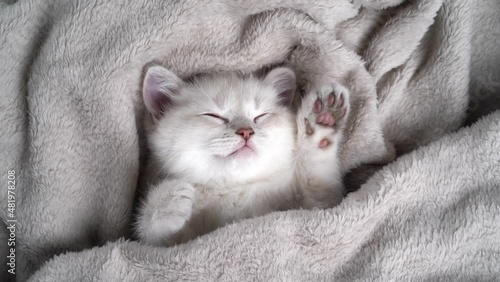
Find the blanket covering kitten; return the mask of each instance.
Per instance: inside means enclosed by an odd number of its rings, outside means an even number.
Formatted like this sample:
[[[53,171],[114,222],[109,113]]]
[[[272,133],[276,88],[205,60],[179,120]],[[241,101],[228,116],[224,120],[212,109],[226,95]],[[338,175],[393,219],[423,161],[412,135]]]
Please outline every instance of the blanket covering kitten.
[[[153,245],[168,245],[186,241],[236,220],[262,215],[274,211],[295,208],[330,207],[339,203],[343,197],[338,151],[349,107],[347,89],[335,83],[329,84],[306,94],[295,109],[292,104],[296,90],[296,79],[293,71],[283,67],[274,69],[263,79],[230,74],[206,76],[187,83],[163,67],[155,66],[148,69],[143,82],[143,98],[151,120],[149,145],[162,177],[160,182],[150,188],[140,209],[137,224],[137,233],[140,240]]]

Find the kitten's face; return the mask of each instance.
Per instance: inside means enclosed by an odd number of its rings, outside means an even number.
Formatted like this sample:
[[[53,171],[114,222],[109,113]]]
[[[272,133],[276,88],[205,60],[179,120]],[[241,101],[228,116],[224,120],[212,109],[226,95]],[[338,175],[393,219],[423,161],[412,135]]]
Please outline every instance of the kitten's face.
[[[193,84],[176,81],[177,87],[164,105],[159,107],[163,109],[159,115],[152,110],[152,114],[156,116],[156,129],[151,138],[152,150],[164,164],[168,172],[197,181],[202,181],[213,178],[224,179],[228,181],[250,181],[258,177],[266,177],[275,170],[291,164],[294,145],[294,121],[288,103],[294,90],[295,80],[291,71],[278,69],[278,73],[270,73],[264,82],[253,78],[242,78],[232,75],[202,78]],[[290,87],[284,87],[283,82],[288,83]]]

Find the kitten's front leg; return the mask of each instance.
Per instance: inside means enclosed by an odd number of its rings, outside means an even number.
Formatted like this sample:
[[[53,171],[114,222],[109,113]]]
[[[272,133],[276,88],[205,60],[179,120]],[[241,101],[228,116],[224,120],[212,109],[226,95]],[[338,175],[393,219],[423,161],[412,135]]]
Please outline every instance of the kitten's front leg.
[[[191,184],[177,180],[164,180],[159,185],[155,186],[148,192],[147,197],[140,210],[136,228],[137,233],[140,241],[152,245],[169,245],[182,230],[190,218],[191,218],[195,193],[195,189]]]
[[[302,205],[305,209],[317,207],[324,208],[339,204],[343,196],[342,178],[338,152],[342,139],[342,132],[345,126],[349,110],[349,91],[341,85],[336,83],[330,83],[309,92],[303,99],[297,117],[298,134],[297,138],[298,154],[296,176],[303,196]]]

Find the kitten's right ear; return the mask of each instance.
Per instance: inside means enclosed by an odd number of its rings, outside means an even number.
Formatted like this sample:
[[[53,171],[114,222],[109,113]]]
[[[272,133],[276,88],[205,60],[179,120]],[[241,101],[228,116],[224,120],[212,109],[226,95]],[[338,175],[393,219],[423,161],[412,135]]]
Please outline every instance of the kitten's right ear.
[[[184,82],[172,72],[160,66],[153,66],[147,70],[143,83],[143,97],[146,108],[151,113],[154,118],[159,119],[168,107],[168,106],[172,104],[172,98],[179,94],[181,86]]]

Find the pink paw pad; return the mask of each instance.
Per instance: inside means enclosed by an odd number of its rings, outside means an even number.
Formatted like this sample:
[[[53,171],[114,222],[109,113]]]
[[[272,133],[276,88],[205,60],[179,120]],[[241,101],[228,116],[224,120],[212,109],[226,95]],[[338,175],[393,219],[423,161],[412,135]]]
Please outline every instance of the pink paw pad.
[[[312,135],[314,132],[308,119],[306,118],[304,118],[304,121],[306,129],[306,134],[308,135]]]
[[[332,126],[335,125],[336,120],[331,112],[325,112],[320,114],[319,114],[316,119],[316,123],[328,126]]]
[[[325,138],[323,139],[319,142],[319,148],[324,148],[328,147],[331,143],[328,139]]]
[[[342,107],[344,103],[344,98],[343,94],[340,94],[338,100],[336,100],[334,91],[332,92],[326,97],[325,102],[327,107],[325,110],[324,103],[319,99],[317,99],[314,104],[313,112],[317,114],[316,121],[317,124],[328,126],[334,126],[338,120],[342,119],[346,115],[347,109],[345,108],[338,110],[335,117],[334,113],[331,108],[335,106],[338,109]]]
[[[330,148],[336,141],[336,134],[342,129],[346,122],[346,117],[349,110],[348,99],[349,97],[348,90],[340,85],[325,85],[320,90],[311,92],[312,97],[312,101],[305,104],[303,106],[307,107],[308,117],[304,118],[304,123],[305,135],[313,137],[313,135],[320,135],[313,139],[317,147],[324,149]]]
[[[320,113],[322,109],[322,102],[319,100],[317,100],[314,104],[314,112],[316,113]]]
[[[329,107],[333,106],[333,105],[335,101],[335,95],[334,97],[333,93],[330,93],[327,100],[328,101],[328,105]]]

